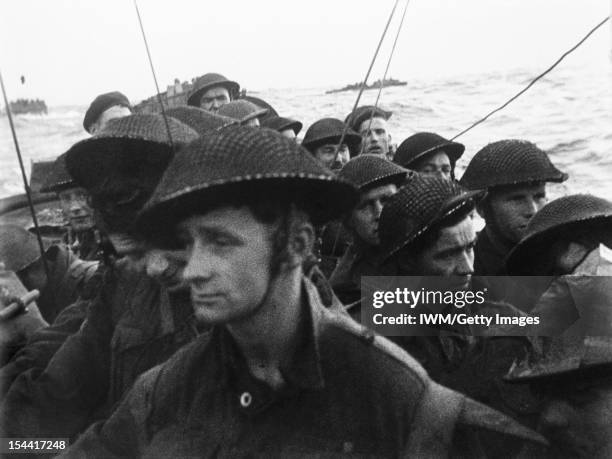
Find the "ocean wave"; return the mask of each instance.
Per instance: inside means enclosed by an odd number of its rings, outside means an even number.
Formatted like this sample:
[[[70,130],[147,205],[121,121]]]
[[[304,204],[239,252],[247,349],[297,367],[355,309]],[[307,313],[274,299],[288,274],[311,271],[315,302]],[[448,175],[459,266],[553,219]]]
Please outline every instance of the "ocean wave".
[[[567,142],[562,142],[558,143],[549,149],[552,152],[558,153],[563,152],[572,152],[584,148],[588,144],[588,140],[584,139],[577,139]]]
[[[574,192],[587,191],[604,196],[612,195],[612,161],[607,159],[612,149],[612,127],[610,72],[589,72],[566,67],[559,67],[507,108],[459,138],[466,146],[466,152],[457,167],[463,169],[473,154],[489,142],[505,138],[523,138],[534,142],[551,152],[553,162],[571,175],[565,190]],[[450,138],[510,98],[539,72],[520,69],[515,71],[444,78],[410,79],[407,86],[383,89],[379,105],[393,111],[389,129],[395,143],[400,143],[407,136],[417,131],[433,131]],[[17,131],[26,162],[66,151],[73,143],[87,136],[80,126],[87,106],[51,106],[47,116],[29,115],[17,118]],[[262,89],[257,95],[271,103],[282,116],[289,116],[304,122],[304,134],[311,123],[320,118],[329,116],[343,119],[352,108],[356,96],[354,92],[323,94],[326,88]],[[22,190],[19,174],[14,172],[12,160],[8,168],[0,166],[0,197]],[[0,158],[14,158],[14,148],[6,117],[0,118]],[[360,104],[374,104],[378,91],[365,91]]]

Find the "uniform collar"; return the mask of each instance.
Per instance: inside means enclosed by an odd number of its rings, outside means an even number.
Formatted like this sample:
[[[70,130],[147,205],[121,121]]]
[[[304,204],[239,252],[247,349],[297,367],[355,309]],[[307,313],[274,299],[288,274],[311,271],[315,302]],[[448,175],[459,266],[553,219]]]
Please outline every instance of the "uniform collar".
[[[287,389],[305,389],[316,390],[324,387],[324,380],[320,362],[319,339],[325,315],[325,309],[320,299],[318,292],[310,280],[304,277],[302,285],[304,302],[302,306],[304,315],[302,327],[303,332],[301,341],[297,344],[295,353],[288,368],[280,369],[287,382]],[[229,383],[233,375],[244,375],[249,369],[237,345],[226,327],[219,326],[214,328],[212,341],[216,342],[214,347],[218,350],[222,366],[226,368],[222,369],[222,379],[223,383]]]
[[[312,282],[304,277],[302,286],[304,302],[303,307],[304,318],[302,339],[296,348],[295,354],[292,360],[292,365],[283,372],[289,383],[303,389],[320,389],[324,387],[324,381],[320,362],[319,341],[325,310],[317,290]]]

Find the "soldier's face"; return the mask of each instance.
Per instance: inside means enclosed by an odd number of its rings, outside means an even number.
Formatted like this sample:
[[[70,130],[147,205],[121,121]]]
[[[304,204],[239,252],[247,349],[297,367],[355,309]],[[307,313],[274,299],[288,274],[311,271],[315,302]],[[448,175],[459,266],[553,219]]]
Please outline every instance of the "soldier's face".
[[[69,222],[72,229],[77,232],[89,230],[95,225],[93,211],[88,202],[89,201],[87,192],[82,188],[77,187],[61,191],[58,195],[64,216]]]
[[[421,252],[417,260],[417,267],[419,275],[430,276],[442,276],[452,278],[452,287],[456,289],[464,289],[468,287],[473,273],[474,249],[476,235],[471,215],[468,216],[454,226],[444,228],[439,231],[439,235],[435,242]]]
[[[315,158],[322,164],[330,169],[338,169],[344,166],[350,159],[350,154],[348,146],[346,144],[342,144],[340,148],[335,144],[325,144],[315,149],[314,154]]]
[[[427,155],[416,163],[414,170],[425,175],[436,175],[447,179],[451,179],[452,169],[451,163],[449,157],[444,151],[438,151],[431,154]]]
[[[387,199],[397,192],[397,186],[393,184],[390,184],[378,187],[361,194],[360,199],[355,209],[352,213],[349,222],[350,226],[361,240],[369,245],[376,246],[380,244],[380,240],[378,234],[378,225],[382,209]]]
[[[608,380],[591,386],[583,387],[579,385],[568,384],[567,389],[561,395],[559,390],[548,400],[541,413],[539,430],[549,441],[551,445],[548,456],[557,458],[572,457],[607,458],[612,457],[612,395],[612,382]]]
[[[503,238],[513,243],[516,243],[524,236],[527,225],[536,212],[542,208],[546,203],[546,196],[545,183],[535,185],[518,185],[508,189],[491,191],[489,198],[490,207],[497,230]]]
[[[231,99],[228,89],[224,87],[219,86],[208,89],[201,97],[200,102],[200,107],[205,110],[215,113],[218,111],[221,106],[227,104]]]
[[[187,264],[183,273],[184,280],[190,285],[192,302],[197,319],[205,323],[230,323],[247,319],[257,313],[264,301],[271,278],[270,271],[272,252],[272,235],[274,231],[274,225],[259,223],[248,208],[221,207],[202,215],[192,216],[179,224],[178,235],[187,252]]]
[[[389,145],[391,138],[387,130],[387,122],[384,118],[378,117],[373,117],[375,118],[364,120],[360,126],[359,132],[362,137],[362,154],[372,154],[380,156],[386,159],[387,155],[389,152]]]

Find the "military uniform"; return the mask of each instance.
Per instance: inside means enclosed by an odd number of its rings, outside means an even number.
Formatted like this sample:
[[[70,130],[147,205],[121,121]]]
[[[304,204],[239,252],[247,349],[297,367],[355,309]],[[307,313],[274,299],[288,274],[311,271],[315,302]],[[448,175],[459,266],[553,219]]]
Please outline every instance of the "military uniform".
[[[98,262],[94,261],[84,261],[75,256],[66,246],[53,246],[48,251],[54,251],[53,258],[53,266],[55,268],[51,270],[49,278],[38,302],[39,308],[43,316],[47,322],[52,323],[61,311],[68,306],[75,302],[80,295],[87,282],[91,279],[98,268]]]
[[[362,275],[374,275],[375,267],[363,253],[355,247],[355,244],[351,244],[338,262],[330,277],[330,283],[335,292],[344,304],[348,305],[360,300],[360,283]]]
[[[485,406],[432,382],[419,364],[387,340],[374,335],[344,315],[324,308],[315,287],[301,275],[299,266],[282,270],[269,284],[263,298],[270,294],[274,303],[261,302],[257,318],[242,317],[243,323],[225,315],[209,334],[200,336],[194,343],[178,352],[171,360],[142,376],[108,421],[92,426],[65,455],[69,457],[102,456],[216,457],[318,455],[445,456],[450,452],[472,457],[481,428],[508,433],[514,441],[521,439],[541,440],[539,436]],[[329,221],[354,205],[357,190],[336,178],[293,142],[270,130],[236,127],[203,137],[179,151],[137,221],[137,227],[149,229],[149,236],[170,242],[173,235],[169,227],[158,228],[150,223],[162,220],[180,222],[194,215],[206,220],[211,208],[230,216],[234,205],[247,205],[247,199],[271,199],[273,192],[289,199],[278,203],[289,208],[300,203],[315,225]],[[251,363],[233,333],[244,323],[257,327],[270,306],[279,307],[285,292],[288,299],[283,318],[270,316],[270,321],[290,320],[295,329],[280,331],[278,338],[292,340],[294,351],[283,356],[271,368],[280,374],[275,385],[268,384],[251,369]],[[197,268],[200,240],[196,241],[184,274],[195,293],[207,277]],[[217,286],[224,285],[224,273],[211,266],[211,277],[219,279]],[[267,348],[275,338],[264,334],[258,339]],[[238,308],[244,312],[257,304],[246,304]],[[232,196],[225,208],[221,196]],[[317,206],[331,196],[335,197],[325,206]]]
[[[290,366],[282,370],[288,384],[277,392],[253,377],[230,335],[222,326],[178,352],[170,361],[144,374],[109,420],[91,427],[66,453],[64,457],[88,457],[92,455],[108,457],[248,457],[334,456],[338,455],[380,457],[415,455],[441,456],[450,453],[469,457],[478,451],[478,435],[485,428],[505,432],[519,442],[523,439],[538,440],[537,436],[494,411],[432,382],[422,368],[409,356],[386,340],[375,336],[349,319],[323,308],[312,285],[305,280],[307,329]],[[464,437],[470,437],[473,442],[468,445]]]
[[[63,310],[58,316],[53,324],[48,327],[44,327],[33,333],[25,344],[21,346],[8,362],[0,368],[0,402],[14,381],[21,373],[34,368],[38,375],[47,365],[53,356],[69,336],[77,332],[85,319],[89,301],[79,301]]]
[[[361,276],[380,276],[385,275],[384,268],[377,265],[377,257],[378,251],[376,247],[367,247],[359,246],[355,243],[350,245],[334,270],[330,278],[330,283],[336,294],[343,303],[348,306],[360,300],[361,296]]]
[[[433,380],[472,397],[532,426],[537,421],[538,401],[525,386],[510,386],[502,381],[502,377],[515,360],[524,357],[532,344],[524,337],[484,336],[486,331],[478,326],[456,326],[433,326],[411,329],[413,336],[399,336],[390,338],[418,360],[425,368]],[[390,266],[395,265],[396,271],[391,275],[424,275],[415,264],[413,272],[408,272],[399,265],[398,258],[414,255],[410,250],[422,248],[423,238],[445,218],[462,217],[466,218],[484,193],[477,191],[467,192],[455,182],[440,177],[418,176],[403,187],[387,201],[380,218],[379,229],[382,250],[381,259]],[[505,316],[525,315],[511,305],[488,301],[481,304],[464,306],[467,312],[491,317],[498,313]],[[511,457],[512,452],[518,453],[515,442],[507,439],[491,439],[487,437],[487,443],[498,456]],[[432,311],[457,312],[457,307],[440,305],[439,309],[429,306]],[[444,290],[444,279],[442,275],[433,288]],[[385,290],[392,291],[400,285],[386,285]]]
[[[530,427],[536,427],[539,414],[540,401],[525,384],[508,384],[501,379],[517,359],[522,359],[533,350],[533,342],[529,337],[497,336],[493,333],[486,336],[476,336],[488,330],[480,330],[478,326],[443,325],[443,326],[422,326],[420,330],[415,326],[411,327],[412,336],[392,336],[386,337],[402,348],[423,366],[432,380],[490,406]],[[482,314],[490,317],[499,314],[505,316],[520,316],[525,314],[508,304],[488,301],[478,308],[471,308],[470,314]],[[518,452],[513,442],[502,439],[491,440],[487,436],[488,444],[499,453]],[[361,304],[357,303],[349,307],[347,311],[354,320],[361,322]],[[395,287],[388,285],[386,289],[393,291]]]
[[[559,183],[564,182],[569,176],[554,166],[546,153],[534,144],[525,140],[506,139],[488,144],[474,155],[460,180],[460,184],[470,190],[487,190],[491,196],[498,190],[511,189],[520,189],[531,185],[550,182]],[[486,197],[480,205],[487,227],[479,233],[474,252],[474,274],[478,276],[499,276],[507,272],[504,265],[505,260],[514,245],[510,240],[500,243],[493,240],[489,234],[497,235],[499,240],[511,238],[508,236],[502,236],[504,229],[498,227],[497,218]],[[496,299],[505,299],[525,311],[529,311],[533,305],[534,298],[543,292],[537,282],[526,290],[533,290],[522,298],[518,287],[514,285],[509,286],[489,280],[491,292]],[[511,299],[508,295],[516,295]],[[521,288],[525,288],[524,283]]]
[[[75,233],[71,231],[67,232],[64,238],[64,242],[68,245],[75,255],[82,260],[89,261],[98,261],[102,259],[101,237],[98,230],[94,229]]]
[[[346,305],[360,301],[361,281],[361,276],[380,276],[394,273],[385,271],[384,266],[379,266],[380,256],[380,248],[363,240],[356,234],[353,234],[353,242],[348,247],[330,277],[330,282],[336,293]],[[337,176],[342,179],[346,180],[357,187],[362,196],[372,190],[389,185],[394,185],[399,188],[406,179],[412,178],[413,172],[374,155],[361,155],[350,160]]]
[[[80,329],[66,340],[43,371],[35,367],[21,374],[13,383],[2,405],[2,423],[5,436],[42,436],[73,437],[95,420],[108,416],[113,406],[141,373],[164,361],[182,346],[193,339],[198,333],[193,321],[188,292],[170,293],[146,275],[132,272],[122,263],[107,272],[99,296],[91,303],[86,319]]]
[[[43,371],[33,368],[19,375],[6,395],[1,412],[2,436],[33,437],[74,437],[95,420],[108,416],[113,406],[141,373],[162,362],[197,335],[193,322],[191,305],[187,291],[171,293],[143,273],[132,269],[128,261],[119,261],[105,272],[100,290],[88,309],[86,318],[79,330],[66,340]],[[166,128],[170,129],[175,145],[181,145],[197,137],[196,132],[176,120],[155,115],[135,115],[112,120],[95,136],[77,143],[66,154],[66,167],[78,185],[96,187],[99,194],[91,194],[103,203],[100,209],[106,223],[115,230],[129,234],[135,215],[152,191],[173,151]],[[116,193],[105,191],[109,177],[131,198],[120,201]]]
[[[47,365],[55,353],[62,345],[68,337],[78,331],[86,317],[90,302],[98,292],[107,266],[99,265],[96,271],[88,278],[79,292],[79,300],[62,310],[50,326],[41,328],[32,334],[25,345],[21,346],[9,362],[0,369],[0,399],[4,397],[10,386],[19,374],[33,368],[38,375]]]
[[[610,420],[612,394],[611,373],[612,340],[609,329],[606,336],[569,337],[565,336],[542,339],[543,347],[523,360],[515,363],[509,371],[505,379],[510,383],[527,383],[533,386],[544,399],[542,413],[538,428],[549,441],[549,447],[545,448],[541,445],[528,445],[519,457],[557,458],[607,458],[612,456],[612,427]]]

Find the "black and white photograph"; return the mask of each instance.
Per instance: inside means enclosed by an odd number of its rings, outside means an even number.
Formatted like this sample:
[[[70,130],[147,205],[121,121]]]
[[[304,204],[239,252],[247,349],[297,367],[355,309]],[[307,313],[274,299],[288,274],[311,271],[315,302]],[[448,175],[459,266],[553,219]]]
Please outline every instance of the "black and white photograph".
[[[123,458],[612,458],[612,0],[274,0],[217,2],[196,0],[3,0],[0,10],[0,457]]]

